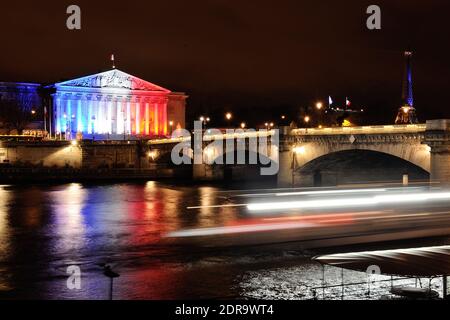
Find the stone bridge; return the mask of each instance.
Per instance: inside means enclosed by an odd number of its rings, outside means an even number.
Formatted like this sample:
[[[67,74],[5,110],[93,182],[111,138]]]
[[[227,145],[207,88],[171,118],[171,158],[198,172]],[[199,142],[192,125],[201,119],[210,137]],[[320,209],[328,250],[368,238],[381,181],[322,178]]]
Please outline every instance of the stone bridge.
[[[263,130],[259,131],[237,130],[233,133],[222,133],[220,132],[210,133],[206,130],[200,135],[193,135],[185,137],[166,139],[152,140],[148,141],[146,152],[155,155],[155,162],[164,163],[172,163],[171,157],[172,151],[176,146],[184,145],[184,148],[179,147],[178,152],[183,155],[192,167],[193,177],[194,180],[220,180],[224,179],[239,180],[245,180],[260,177],[261,168],[268,167],[274,162],[277,168],[276,172],[278,172],[278,139],[273,143],[274,131],[269,131]],[[198,144],[194,144],[197,139]]]
[[[259,154],[261,145],[267,145],[266,160],[274,159],[279,167],[277,183],[281,186],[299,186],[332,185],[353,183],[394,181],[401,182],[404,174],[408,174],[411,180],[430,180],[450,184],[450,120],[431,120],[424,124],[410,125],[392,125],[343,128],[299,129],[281,128],[279,139],[275,138],[275,131],[225,135],[207,136],[201,143],[200,157],[204,160],[202,164],[194,164],[192,170],[194,180],[218,180],[229,177],[249,178],[259,176],[260,167],[248,164],[252,154],[258,154],[258,161],[265,157]],[[165,163],[171,162],[170,155],[173,147],[181,142],[186,144],[185,156],[193,159],[192,142],[196,138],[188,136],[184,138],[156,140],[149,141],[145,148],[149,155],[154,156],[156,162]],[[230,155],[226,150],[230,144],[238,151],[238,143],[244,143],[246,162],[229,165],[217,163],[217,159],[224,159],[230,156],[233,160],[237,160],[236,153]],[[317,179],[317,174],[326,176],[328,171],[334,171],[335,181],[324,183],[322,178]],[[258,144],[251,143],[249,138],[258,138]],[[207,148],[214,141],[219,141],[213,148]],[[258,167],[258,171],[252,170]]]
[[[343,128],[305,129],[295,129],[282,135],[280,145],[280,171],[278,177],[279,185],[285,186],[298,185],[307,186],[320,185],[321,177],[317,178],[324,163],[334,157],[333,165],[339,170],[337,165],[352,158],[356,158],[358,154],[368,153],[366,156],[361,157],[361,161],[377,161],[373,154],[383,155],[389,158],[388,162],[383,164],[389,171],[389,166],[400,161],[405,162],[404,168],[408,164],[423,172],[428,173],[431,180],[450,184],[450,120],[431,120],[425,124],[405,125],[372,126]],[[408,172],[398,172],[398,181],[401,181],[403,174]],[[308,174],[304,172],[308,166],[313,171]],[[367,167],[376,166],[376,163],[366,163]],[[365,172],[357,172],[361,177]]]

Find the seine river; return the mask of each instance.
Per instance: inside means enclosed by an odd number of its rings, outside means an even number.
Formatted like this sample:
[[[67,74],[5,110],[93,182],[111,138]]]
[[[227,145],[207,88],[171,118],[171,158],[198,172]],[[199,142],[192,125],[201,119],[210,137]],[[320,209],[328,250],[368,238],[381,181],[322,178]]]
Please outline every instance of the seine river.
[[[232,225],[247,218],[240,208],[230,206],[235,201],[229,190],[237,186],[224,187],[153,182],[140,183],[122,183],[98,185],[81,184],[0,186],[0,298],[11,299],[109,299],[110,280],[103,275],[102,264],[108,264],[121,276],[114,281],[113,299],[193,299],[212,298],[216,299],[237,298],[310,299],[314,296],[311,289],[322,284],[322,267],[309,259],[318,252],[300,250],[296,244],[269,244],[258,246],[213,247],[187,245],[165,237],[169,232],[188,229]],[[81,272],[80,289],[68,289],[68,266],[78,266]],[[329,281],[339,281],[341,274],[337,269],[330,268],[324,271]],[[348,272],[346,276],[353,280],[364,280],[367,275]],[[205,206],[197,210],[188,210],[187,206]],[[208,207],[224,203],[228,206],[219,208]],[[331,297],[339,298],[341,293],[330,293]]]

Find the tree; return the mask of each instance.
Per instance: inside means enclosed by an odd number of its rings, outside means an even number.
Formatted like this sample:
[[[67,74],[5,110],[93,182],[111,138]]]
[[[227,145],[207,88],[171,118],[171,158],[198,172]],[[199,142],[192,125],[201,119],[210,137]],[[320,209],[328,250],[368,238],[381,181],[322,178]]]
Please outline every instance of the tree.
[[[35,115],[32,111],[33,109],[29,107],[27,103],[25,103],[19,99],[0,99],[0,122],[2,123],[2,127],[10,134],[12,130],[16,130],[18,134],[22,134],[23,131],[30,122],[32,122]]]

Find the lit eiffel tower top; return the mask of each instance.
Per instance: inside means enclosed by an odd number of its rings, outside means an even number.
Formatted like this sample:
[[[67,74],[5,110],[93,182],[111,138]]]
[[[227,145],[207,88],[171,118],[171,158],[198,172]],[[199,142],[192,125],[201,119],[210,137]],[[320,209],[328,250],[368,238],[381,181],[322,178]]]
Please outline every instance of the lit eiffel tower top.
[[[405,68],[403,84],[402,100],[403,106],[408,106],[413,107],[414,105],[413,93],[412,72],[412,52],[410,51],[406,51],[405,54]]]
[[[407,51],[404,53],[405,59],[405,69],[403,82],[402,97],[402,105],[399,110],[396,119],[395,124],[415,124],[419,122],[416,115],[416,111],[414,107],[413,91],[412,70],[412,58],[413,54],[411,51]]]

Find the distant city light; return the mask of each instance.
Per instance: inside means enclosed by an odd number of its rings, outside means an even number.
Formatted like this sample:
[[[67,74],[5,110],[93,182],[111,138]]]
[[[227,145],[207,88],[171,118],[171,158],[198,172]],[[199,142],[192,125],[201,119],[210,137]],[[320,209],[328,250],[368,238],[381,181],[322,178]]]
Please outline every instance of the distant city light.
[[[228,114],[227,112],[225,116],[227,120],[231,120],[232,119],[232,115],[229,111]]]
[[[344,127],[353,127],[354,125],[348,120],[344,120],[343,124],[341,125]]]
[[[246,123],[244,122],[241,123],[241,127],[242,129],[246,128]]]
[[[308,123],[309,123],[311,119],[310,116],[305,116],[304,119],[305,122]]]
[[[153,150],[148,152],[148,157],[152,159],[153,160],[155,160],[157,158],[157,154],[158,155],[156,150]]]
[[[316,104],[316,108],[319,110],[321,110],[323,107],[323,103],[321,102],[317,102]]]

